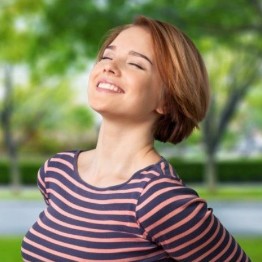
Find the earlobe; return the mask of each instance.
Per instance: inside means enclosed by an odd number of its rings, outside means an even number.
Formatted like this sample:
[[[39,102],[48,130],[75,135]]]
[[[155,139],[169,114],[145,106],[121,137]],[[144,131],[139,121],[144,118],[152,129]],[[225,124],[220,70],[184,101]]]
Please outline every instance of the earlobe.
[[[164,99],[159,99],[158,104],[156,106],[155,112],[161,115],[165,115],[166,110],[165,109],[166,106],[164,104]]]
[[[158,114],[163,115],[165,114],[162,106],[160,106],[155,109],[155,110]]]
[[[164,85],[164,84],[163,82],[160,86],[159,91],[159,99],[156,106],[155,112],[159,114],[160,115],[164,115],[166,114],[166,110],[165,99],[164,100],[165,95],[164,93],[166,89]]]

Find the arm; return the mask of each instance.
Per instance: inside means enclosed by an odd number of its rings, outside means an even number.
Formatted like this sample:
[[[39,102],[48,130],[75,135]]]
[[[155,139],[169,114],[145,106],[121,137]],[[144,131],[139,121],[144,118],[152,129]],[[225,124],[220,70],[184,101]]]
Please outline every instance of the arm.
[[[137,213],[138,221],[144,230],[147,238],[161,246],[171,257],[178,261],[248,261],[250,260],[235,240],[223,226],[220,222],[214,215],[211,209],[208,208],[206,202],[200,198],[193,190],[182,185],[178,180],[165,177],[150,182],[141,195],[137,208]]]
[[[43,166],[39,169],[37,177],[37,184],[40,191],[43,196],[45,201],[47,205],[49,205],[48,196],[46,189],[46,184],[45,180],[46,176],[46,172],[48,164],[48,159]]]

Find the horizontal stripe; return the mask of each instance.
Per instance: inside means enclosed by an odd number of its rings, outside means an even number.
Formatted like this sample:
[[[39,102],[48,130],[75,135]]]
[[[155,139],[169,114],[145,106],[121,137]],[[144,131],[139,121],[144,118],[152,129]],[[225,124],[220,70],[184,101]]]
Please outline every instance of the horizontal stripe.
[[[48,167],[47,171],[52,172],[59,174],[65,178],[73,184],[83,190],[97,194],[99,191],[99,194],[104,194],[106,195],[111,194],[115,194],[116,192],[115,190],[109,190],[111,189],[105,190],[95,190],[88,187],[77,181],[73,178],[71,177],[65,172],[64,171],[54,167]],[[118,193],[125,193],[140,192],[143,190],[139,188],[131,188],[133,189],[117,190],[117,194]]]
[[[111,230],[99,229],[87,228],[83,226],[76,225],[67,223],[58,219],[53,216],[46,210],[44,212],[47,219],[51,222],[56,223],[56,224],[69,229],[70,230],[80,231],[87,232],[104,233],[112,234],[115,231]]]
[[[51,189],[47,191],[58,199],[64,204],[73,209],[87,213],[90,213],[100,215],[108,215],[123,216],[123,215],[130,216],[134,216],[135,214],[135,212],[134,211],[126,210],[100,210],[92,209],[78,205],[77,205],[66,199],[61,195],[52,189]]]
[[[109,237],[105,238],[97,237],[89,237],[78,234],[71,234],[65,233],[53,228],[49,227],[46,225],[39,219],[38,221],[38,225],[42,228],[55,234],[65,237],[69,239],[74,239],[79,240],[92,242],[99,243],[104,243],[125,242],[129,242],[132,240],[129,238],[117,237]],[[135,237],[133,242],[136,242],[140,243],[145,242],[145,240],[136,238]]]
[[[105,199],[99,200],[101,199],[96,199],[80,195],[81,194],[77,193],[69,188],[69,187],[65,185],[60,181],[56,178],[47,178],[46,181],[53,184],[58,186],[66,192],[71,196],[72,196],[78,200],[85,202],[103,205],[115,203],[113,204],[136,204],[138,200],[134,199],[126,199],[121,198],[117,199],[116,198],[110,199]],[[50,192],[51,194],[55,191],[49,188],[48,187],[47,192]]]
[[[99,220],[89,219],[85,217],[82,217],[71,214],[65,211],[57,205],[51,200],[49,201],[50,205],[54,207],[55,210],[64,216],[68,218],[71,218],[77,220],[75,221],[79,221],[88,222],[93,224],[112,225],[121,225],[125,226],[127,225],[126,222],[119,221],[115,220]],[[135,223],[129,223],[127,226],[136,228],[137,226],[137,224]]]
[[[109,248],[98,248],[100,247],[95,248],[91,248],[80,246],[75,245],[56,240],[55,239],[44,235],[31,228],[30,231],[32,234],[36,236],[45,240],[46,240],[46,242],[54,244],[53,246],[55,247],[56,245],[60,246],[64,248],[68,248],[68,250],[74,250],[89,253],[102,253],[106,254],[111,253],[122,253],[136,251],[145,250],[148,248],[146,247],[139,247],[141,246],[123,248],[115,247],[114,250],[113,250]],[[107,243],[111,243],[109,240]]]
[[[34,252],[29,251],[23,248],[21,248],[21,251],[25,254],[29,255],[34,258],[40,260],[38,261],[49,262],[55,262],[55,261],[47,259],[39,255],[34,253]],[[23,259],[24,262],[30,262],[29,260]],[[28,240],[27,241],[26,237],[24,241],[27,242]],[[30,241],[29,242],[30,244]]]
[[[51,158],[51,160],[49,161],[54,162],[60,163],[67,166],[68,167],[73,170],[74,168],[73,164],[63,159],[59,158]]]
[[[31,246],[36,248],[35,250],[36,252],[38,248],[39,249],[46,252],[50,254],[53,254],[60,257],[64,259],[68,259],[75,260],[82,259],[79,257],[73,256],[66,254],[62,252],[55,251],[54,249],[47,248],[42,245],[39,244],[32,241],[26,237],[25,236],[24,241],[27,243],[31,245]],[[39,258],[36,256],[38,256],[37,254],[33,254],[34,259],[35,258]],[[46,260],[47,259],[43,260],[46,261]]]

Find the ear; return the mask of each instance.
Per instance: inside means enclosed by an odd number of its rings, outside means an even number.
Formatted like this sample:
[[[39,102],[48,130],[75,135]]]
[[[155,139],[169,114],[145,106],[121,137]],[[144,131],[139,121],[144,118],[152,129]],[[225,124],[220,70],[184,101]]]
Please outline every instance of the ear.
[[[163,106],[158,106],[155,110],[158,114],[163,115],[164,115],[164,113]]]
[[[159,95],[159,99],[156,106],[155,112],[161,115],[165,115],[165,109],[166,105],[165,107],[164,91],[165,89],[163,85],[164,85],[162,82],[161,88],[158,90],[160,91]]]

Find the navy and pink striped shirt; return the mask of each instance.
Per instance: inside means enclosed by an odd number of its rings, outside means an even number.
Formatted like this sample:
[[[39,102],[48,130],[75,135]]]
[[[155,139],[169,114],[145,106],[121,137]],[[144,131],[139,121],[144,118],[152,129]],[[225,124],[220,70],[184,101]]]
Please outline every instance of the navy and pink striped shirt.
[[[22,254],[24,261],[53,261],[57,262],[74,261],[161,261],[249,261],[249,259],[240,247],[207,206],[206,202],[197,196],[195,191],[185,186],[176,174],[170,164],[163,158],[157,163],[138,171],[125,183],[107,188],[98,188],[91,185],[82,180],[77,171],[77,159],[80,151],[72,151],[58,154],[48,160],[40,169],[38,175],[38,186],[43,195],[47,205],[46,209],[40,214],[38,220],[27,233],[23,240],[22,247]]]

